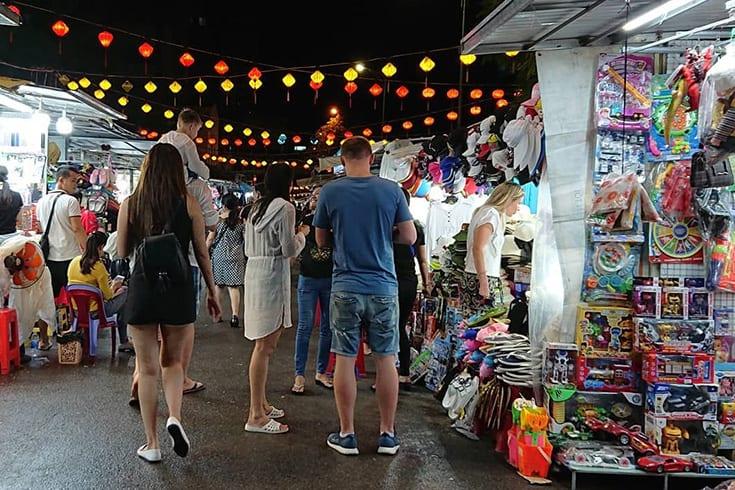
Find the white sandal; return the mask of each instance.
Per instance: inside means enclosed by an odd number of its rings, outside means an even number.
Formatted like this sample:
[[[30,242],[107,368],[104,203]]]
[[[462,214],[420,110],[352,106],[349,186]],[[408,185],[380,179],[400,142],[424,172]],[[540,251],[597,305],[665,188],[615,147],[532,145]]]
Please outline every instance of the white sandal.
[[[271,419],[263,427],[259,427],[245,423],[245,431],[254,433],[271,434],[280,434],[288,432],[289,430],[288,426]]]
[[[267,414],[265,415],[270,419],[279,419],[284,417],[286,412],[281,409],[279,409],[274,406],[272,406],[271,411]]]

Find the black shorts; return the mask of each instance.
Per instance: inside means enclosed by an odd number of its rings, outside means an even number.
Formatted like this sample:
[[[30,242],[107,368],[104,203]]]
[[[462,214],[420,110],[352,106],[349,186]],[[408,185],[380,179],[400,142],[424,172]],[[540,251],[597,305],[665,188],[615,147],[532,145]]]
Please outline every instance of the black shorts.
[[[71,260],[65,261],[55,261],[47,260],[46,266],[47,265],[51,274],[53,294],[56,299],[63,288],[67,286],[68,282],[68,270]]]

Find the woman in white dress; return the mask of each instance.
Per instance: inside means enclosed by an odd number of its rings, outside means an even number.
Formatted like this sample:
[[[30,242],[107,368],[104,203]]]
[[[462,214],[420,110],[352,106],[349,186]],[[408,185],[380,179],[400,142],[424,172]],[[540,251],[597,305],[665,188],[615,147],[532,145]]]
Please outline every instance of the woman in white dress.
[[[246,292],[244,310],[245,337],[256,342],[251,357],[249,371],[250,393],[250,409],[245,427],[245,431],[269,434],[280,434],[288,431],[288,426],[273,420],[283,417],[285,413],[269,404],[266,397],[266,385],[269,361],[283,329],[292,327],[291,308],[291,293],[290,258],[297,257],[305,246],[305,239],[310,227],[303,225],[296,230],[296,214],[294,206],[289,202],[292,174],[291,167],[286,163],[277,163],[268,167],[265,175],[263,195],[253,206],[248,216],[245,229],[246,254],[249,260],[245,275]]]

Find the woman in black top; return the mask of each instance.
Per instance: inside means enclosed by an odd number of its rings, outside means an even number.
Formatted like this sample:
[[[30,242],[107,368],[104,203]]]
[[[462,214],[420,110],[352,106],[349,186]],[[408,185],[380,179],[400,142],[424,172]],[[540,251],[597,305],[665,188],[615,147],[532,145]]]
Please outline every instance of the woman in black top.
[[[310,338],[312,330],[317,302],[319,302],[321,313],[319,335],[319,346],[317,360],[315,380],[316,384],[328,389],[333,389],[332,381],[326,373],[330,354],[332,336],[329,321],[329,311],[333,265],[331,249],[319,248],[316,243],[315,230],[312,226],[313,214],[317,204],[320,191],[317,187],[313,193],[308,204],[308,213],[301,223],[312,227],[306,238],[306,244],[300,256],[301,265],[298,286],[298,308],[299,312],[295,346],[295,379],[292,391],[295,395],[304,393],[305,379],[304,375],[308,356]]]
[[[411,361],[410,351],[411,343],[406,327],[417,295],[418,280],[416,273],[416,263],[418,263],[424,289],[428,292],[431,288],[428,267],[424,230],[422,225],[416,220],[417,240],[413,245],[394,244],[394,260],[399,289],[399,328],[400,340],[399,363],[399,380],[401,388],[408,389],[410,385],[409,369]],[[403,188],[405,200],[410,204],[410,194]]]
[[[19,213],[23,205],[22,199],[19,193],[12,191],[8,182],[8,171],[6,167],[0,165],[0,183],[2,187],[0,190],[0,242],[1,244],[5,235],[10,235],[15,234],[17,230],[16,225]]]
[[[185,352],[193,340],[196,315],[191,272],[189,266],[182,270],[183,278],[169,276],[167,281],[162,281],[160,275],[147,274],[143,266],[145,259],[141,245],[145,239],[172,232],[178,241],[183,260],[192,240],[197,261],[202,272],[208,289],[207,303],[210,314],[217,319],[220,314],[209,255],[205,243],[205,229],[201,209],[197,201],[187,193],[181,156],[174,146],[167,144],[155,144],[144,160],[139,181],[134,193],[121,204],[118,223],[118,249],[120,257],[127,257],[135,253],[133,271],[130,279],[125,314],[133,336],[139,377],[138,394],[147,441],[136,453],[147,462],[157,462],[161,460],[156,423],[159,361],[169,415],[167,426],[177,456],[187,456],[190,445],[180,421],[184,381],[183,361]],[[157,336],[160,329],[161,337],[160,349]]]

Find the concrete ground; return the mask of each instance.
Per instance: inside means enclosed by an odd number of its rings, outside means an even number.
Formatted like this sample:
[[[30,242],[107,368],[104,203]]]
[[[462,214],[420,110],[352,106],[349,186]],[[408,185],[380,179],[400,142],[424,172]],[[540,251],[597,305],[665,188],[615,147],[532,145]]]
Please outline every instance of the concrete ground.
[[[161,401],[159,422],[164,460],[161,465],[150,465],[137,458],[134,450],[146,441],[138,412],[126,406],[134,360],[125,354],[110,360],[108,334],[100,341],[101,351],[96,366],[82,367],[57,365],[51,352],[52,363],[42,367],[26,367],[0,379],[0,489],[172,488],[211,489],[226,488],[294,488],[513,489],[529,486],[492,450],[490,441],[471,442],[451,429],[439,403],[424,389],[401,395],[397,420],[403,447],[396,458],[376,455],[378,414],[369,379],[359,382],[357,426],[361,455],[349,459],[325,447],[326,434],[338,427],[332,392],[313,386],[313,371],[308,371],[307,395],[300,397],[291,396],[294,329],[287,331],[272,362],[269,387],[270,401],[286,411],[291,433],[283,435],[257,435],[243,432],[243,417],[247,406],[246,375],[251,343],[225,324],[214,325],[199,322],[191,375],[207,384],[207,390],[184,398],[184,423],[193,446],[189,457],[181,460],[172,451],[164,435],[165,411]],[[579,488],[620,488],[624,485],[663,488],[656,480],[589,477],[579,479]],[[671,488],[701,489],[708,481],[673,481]],[[569,488],[569,475],[553,475],[553,488]],[[316,341],[313,337],[309,369],[313,369]]]

